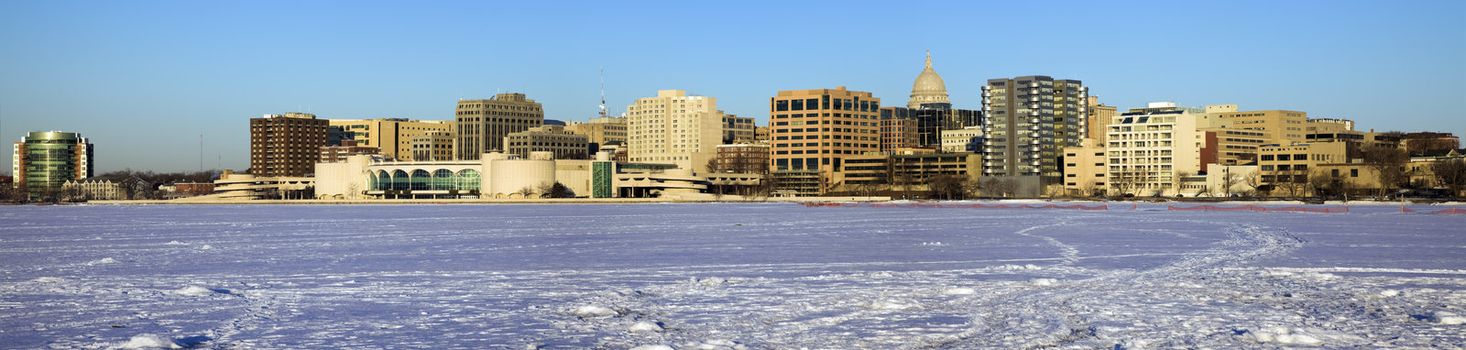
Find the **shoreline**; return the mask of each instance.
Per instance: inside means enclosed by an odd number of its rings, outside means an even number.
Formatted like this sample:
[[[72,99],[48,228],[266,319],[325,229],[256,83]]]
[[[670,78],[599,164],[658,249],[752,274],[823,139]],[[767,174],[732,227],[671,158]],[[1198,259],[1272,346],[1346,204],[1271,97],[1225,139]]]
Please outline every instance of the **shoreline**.
[[[980,199],[958,200],[897,200],[886,197],[777,197],[762,199],[676,199],[654,198],[594,198],[528,199],[365,199],[347,200],[325,199],[288,200],[103,200],[69,204],[108,205],[455,205],[559,204],[564,205],[589,204],[673,204],[696,203],[910,203],[1124,203],[1173,204],[1276,205],[1358,205],[1378,206],[1401,205],[1399,201],[1327,201],[1323,203],[1309,203],[1297,200],[1207,201],[1169,200],[1165,201],[1143,200],[1032,199]],[[1405,202],[1404,205],[1466,205],[1466,202],[1447,201],[1443,202]]]

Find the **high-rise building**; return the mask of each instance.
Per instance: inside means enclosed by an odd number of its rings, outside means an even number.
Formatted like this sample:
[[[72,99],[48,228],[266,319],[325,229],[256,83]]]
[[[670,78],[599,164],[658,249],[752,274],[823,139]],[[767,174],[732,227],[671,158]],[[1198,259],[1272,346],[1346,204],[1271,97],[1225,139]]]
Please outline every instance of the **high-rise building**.
[[[378,148],[381,155],[393,160],[409,161],[414,159],[412,145],[412,140],[427,133],[436,132],[452,133],[455,127],[456,121],[428,120],[413,120],[402,118],[379,118],[377,119],[345,120],[331,119],[328,123],[333,127],[340,127],[350,134],[352,139],[357,141],[357,146]]]
[[[927,54],[924,68],[918,75],[913,84],[912,92],[908,101],[907,108],[914,109],[920,109],[922,105],[931,104],[940,104],[950,106],[949,96],[943,80],[933,69],[930,51]]]
[[[573,160],[578,159],[589,159],[587,136],[565,131],[563,126],[551,125],[544,125],[519,132],[511,133],[505,137],[506,154],[515,154],[527,159],[534,152],[551,152],[555,159]]]
[[[1086,138],[1094,139],[1096,145],[1103,147],[1107,142],[1108,126],[1111,120],[1118,112],[1117,107],[1103,104],[1099,102],[1097,96],[1088,96],[1086,103],[1088,115],[1086,123],[1087,127]]]
[[[881,120],[898,119],[913,120],[916,133],[914,143],[907,147],[938,149],[942,146],[942,132],[946,130],[958,130],[968,127],[981,125],[982,116],[980,111],[959,109],[955,109],[944,103],[927,103],[915,109],[904,107],[882,107],[881,112]]]
[[[705,172],[709,161],[716,155],[716,146],[722,142],[724,121],[722,112],[717,109],[716,98],[704,96],[689,96],[682,90],[660,90],[656,97],[638,98],[628,109],[626,114],[628,134],[628,154],[630,162],[673,164],[682,169]]]
[[[730,114],[725,114],[723,118],[724,123],[722,144],[742,144],[754,142],[755,126],[755,118],[751,117],[740,117]]]
[[[816,172],[821,183],[818,192],[822,193],[828,189],[830,174],[840,169],[844,157],[880,151],[880,100],[868,92],[851,91],[841,86],[832,89],[792,90],[779,91],[770,101],[770,122],[772,141],[772,170],[777,173],[787,171],[797,172],[806,171]],[[810,174],[785,177],[807,186]],[[803,196],[809,193],[806,186],[798,193]],[[775,182],[782,187],[782,182]]]
[[[1042,176],[1045,182],[1056,181],[1060,176],[1058,158],[1063,147],[1079,146],[1086,128],[1085,121],[1088,95],[1087,88],[1078,80],[1053,79],[1047,76],[1026,76],[1010,79],[990,79],[983,88],[983,130],[988,139],[984,154],[983,176]]]
[[[251,165],[249,173],[257,177],[307,176],[313,173],[315,164],[320,158],[320,147],[326,146],[328,121],[307,113],[287,113],[285,114],[272,114],[250,119],[251,133]]]
[[[1197,132],[1197,124],[1203,113],[1203,109],[1177,107],[1173,102],[1150,103],[1146,108],[1132,109],[1114,118],[1109,125],[1108,142],[1107,146],[1109,187],[1115,194],[1126,193],[1142,196],[1161,195],[1169,196],[1177,194],[1180,189],[1180,177],[1195,175],[1201,170]]]
[[[72,132],[50,131],[46,132],[31,132],[13,145],[12,164],[12,186],[17,189],[25,190],[31,200],[46,199],[58,194],[66,182],[88,178],[93,175],[94,160],[93,156],[94,148],[87,138]]]
[[[540,104],[520,93],[500,93],[489,99],[463,100],[458,101],[456,109],[457,135],[457,158],[463,160],[477,160],[482,154],[494,151],[504,151],[503,139],[508,134],[525,130],[542,125],[544,120],[543,108]]]

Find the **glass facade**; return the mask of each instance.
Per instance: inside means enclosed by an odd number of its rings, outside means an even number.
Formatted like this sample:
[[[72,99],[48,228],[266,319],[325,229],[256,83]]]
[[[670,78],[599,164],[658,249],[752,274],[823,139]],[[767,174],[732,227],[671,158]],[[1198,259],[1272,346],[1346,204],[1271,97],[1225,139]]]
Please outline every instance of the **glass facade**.
[[[16,150],[19,160],[17,185],[23,184],[32,200],[43,199],[58,192],[66,181],[83,179],[92,176],[92,145],[77,133],[51,131],[53,132],[31,132],[24,137]]]
[[[372,190],[381,191],[456,191],[462,193],[475,193],[480,190],[480,173],[472,169],[466,169],[456,172],[446,169],[438,169],[431,171],[424,169],[415,169],[410,172],[402,170],[389,171],[381,170],[370,172],[368,176],[369,186]]]

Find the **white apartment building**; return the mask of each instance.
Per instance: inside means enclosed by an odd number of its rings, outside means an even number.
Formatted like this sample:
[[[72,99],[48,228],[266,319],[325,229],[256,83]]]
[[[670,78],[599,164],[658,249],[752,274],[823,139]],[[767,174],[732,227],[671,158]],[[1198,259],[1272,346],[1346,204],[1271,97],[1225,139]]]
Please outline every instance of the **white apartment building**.
[[[708,161],[716,156],[716,146],[721,144],[723,133],[723,113],[717,110],[716,98],[704,96],[688,96],[684,90],[660,90],[656,97],[639,98],[626,109],[628,160],[634,163],[650,163],[673,164],[679,168],[702,173],[707,171]]]
[[[970,126],[962,129],[944,130],[940,131],[941,139],[941,150],[944,152],[976,152],[980,151],[982,146],[981,142],[984,135],[981,126]]]
[[[1179,177],[1187,175],[1196,175],[1200,169],[1200,147],[1197,142],[1197,118],[1205,113],[1203,109],[1178,107],[1172,102],[1153,102],[1143,108],[1133,109],[1112,118],[1107,135],[1108,177],[1108,186],[1110,193],[1126,193],[1138,196],[1173,196],[1180,192]]]

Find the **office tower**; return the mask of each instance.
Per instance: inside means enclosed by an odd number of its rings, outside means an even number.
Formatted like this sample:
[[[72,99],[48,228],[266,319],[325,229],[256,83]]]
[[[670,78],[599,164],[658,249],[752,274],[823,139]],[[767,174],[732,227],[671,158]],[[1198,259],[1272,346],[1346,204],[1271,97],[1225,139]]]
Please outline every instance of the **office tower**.
[[[722,144],[744,144],[754,142],[755,126],[755,118],[751,117],[740,117],[730,114],[725,114],[723,118],[724,123]]]
[[[1088,113],[1086,138],[1094,139],[1096,145],[1103,147],[1106,143],[1109,122],[1118,112],[1117,107],[1103,104],[1098,101],[1098,97],[1090,95],[1087,100],[1086,103]]]
[[[569,160],[580,159],[589,159],[587,136],[565,131],[565,126],[551,125],[544,125],[519,132],[511,133],[505,137],[505,153],[518,155],[528,160],[532,152],[551,152],[555,159]]]
[[[1044,183],[1054,183],[1061,174],[1057,160],[1063,147],[1079,146],[1085,130],[1087,88],[1078,80],[1053,79],[1047,76],[1024,76],[1011,79],[990,79],[983,88],[983,126],[989,142],[985,148],[983,171],[985,176],[1041,176]]]
[[[749,173],[760,174],[768,172],[770,148],[767,144],[731,144],[718,146],[714,167],[710,172],[735,173]]]
[[[679,168],[701,172],[706,172],[708,163],[716,155],[716,146],[721,143],[723,134],[723,113],[717,110],[716,98],[704,96],[689,96],[682,90],[660,90],[656,97],[638,98],[627,110],[628,155],[630,162],[673,164]]]
[[[922,105],[931,104],[940,104],[950,106],[949,96],[943,80],[933,69],[930,51],[927,54],[924,68],[918,75],[914,83],[907,107],[911,109],[920,109]]]
[[[402,161],[415,160],[413,156],[412,139],[433,132],[453,133],[456,121],[428,120],[413,120],[402,118],[378,118],[354,120],[336,119],[329,120],[329,124],[333,127],[340,127],[350,134],[352,139],[357,141],[357,146],[378,148],[381,155],[389,159]]]
[[[249,173],[257,177],[308,176],[314,172],[314,164],[319,160],[321,147],[326,146],[328,121],[307,113],[287,113],[285,114],[272,114],[250,119],[251,133],[251,165]]]
[[[950,105],[942,103],[930,103],[922,105],[917,109],[902,107],[882,107],[881,112],[881,117],[884,122],[895,119],[904,119],[912,121],[911,126],[915,128],[915,140],[907,147],[920,148],[940,149],[942,144],[942,132],[948,130],[960,130],[967,127],[981,126],[981,111],[958,109],[953,109]],[[887,124],[896,124],[901,122],[892,121]]]
[[[72,132],[49,131],[47,132],[30,132],[13,145],[12,166],[12,186],[17,189],[26,191],[29,199],[36,200],[52,198],[58,193],[66,182],[88,178],[93,175],[94,160],[93,156],[94,148],[87,138]]]
[[[770,123],[773,148],[771,156],[777,184],[798,183],[802,185],[795,195],[816,195],[828,190],[830,174],[840,169],[844,157],[880,151],[880,100],[868,92],[851,91],[842,86],[832,89],[792,90],[779,91],[770,101]],[[809,174],[792,175],[780,179],[780,172],[813,172]]]
[[[522,93],[500,93],[489,99],[465,100],[458,101],[456,109],[457,135],[457,158],[463,160],[477,160],[483,153],[504,151],[503,139],[507,134],[526,130],[543,124],[544,115],[542,106]]]

